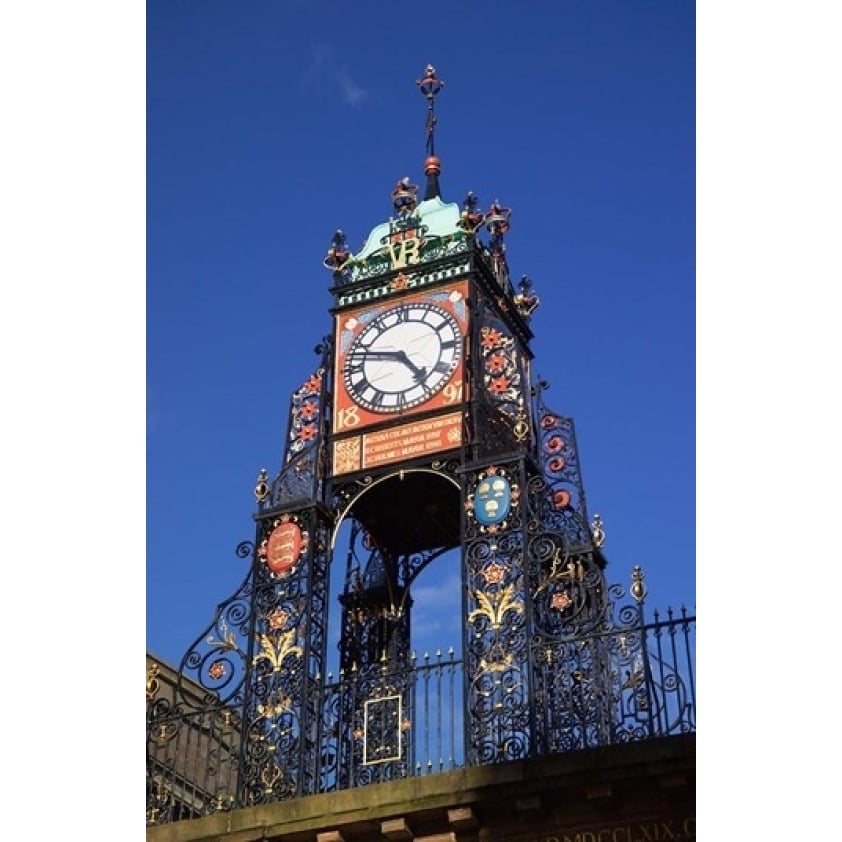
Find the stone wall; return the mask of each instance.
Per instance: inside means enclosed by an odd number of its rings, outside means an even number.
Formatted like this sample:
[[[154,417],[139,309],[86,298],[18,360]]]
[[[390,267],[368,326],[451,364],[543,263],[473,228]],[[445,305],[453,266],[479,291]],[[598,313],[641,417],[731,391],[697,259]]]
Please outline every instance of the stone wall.
[[[459,842],[665,842],[669,840],[695,840],[695,733],[412,778],[221,813],[147,829],[147,842],[201,842],[206,839],[233,842]]]

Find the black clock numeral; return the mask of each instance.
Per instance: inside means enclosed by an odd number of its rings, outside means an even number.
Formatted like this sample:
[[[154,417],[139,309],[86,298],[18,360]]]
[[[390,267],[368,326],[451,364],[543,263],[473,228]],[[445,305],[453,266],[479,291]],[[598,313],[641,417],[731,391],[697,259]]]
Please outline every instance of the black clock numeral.
[[[385,329],[389,328],[409,320],[409,312],[405,308],[401,308],[392,311],[384,315],[381,320],[378,320],[379,326]]]
[[[360,406],[373,413],[398,413],[422,405],[443,389],[449,388],[448,384],[461,356],[461,329],[454,315],[444,307],[422,301],[412,301],[385,309],[365,324],[348,349],[344,362],[343,377],[349,396]]]
[[[377,408],[384,406],[385,395],[386,396],[384,392],[378,391],[372,388],[373,394],[369,397],[367,399],[372,406],[372,407]]]

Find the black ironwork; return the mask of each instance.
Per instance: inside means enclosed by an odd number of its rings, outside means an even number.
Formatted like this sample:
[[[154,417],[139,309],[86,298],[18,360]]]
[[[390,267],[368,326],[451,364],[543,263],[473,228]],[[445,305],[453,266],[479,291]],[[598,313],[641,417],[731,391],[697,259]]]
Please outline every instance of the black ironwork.
[[[421,92],[428,101],[428,110],[426,124],[426,153],[431,156],[435,155],[434,140],[434,134],[437,121],[434,110],[435,98],[440,92],[445,83],[437,77],[434,66],[429,63],[425,69],[424,77],[416,82]]]
[[[313,776],[299,794],[334,791],[402,777],[424,775],[501,760],[500,753],[514,755],[529,742],[529,754],[551,754],[617,743],[633,742],[695,731],[695,617],[683,607],[646,618],[642,590],[628,602],[626,589],[616,584],[602,590],[601,577],[583,570],[584,576],[571,580],[583,595],[599,580],[599,620],[587,611],[585,597],[578,598],[565,621],[559,617],[543,626],[551,631],[531,638],[527,668],[533,676],[534,741],[529,739],[526,717],[520,715],[525,697],[518,691],[524,671],[510,667],[480,675],[450,650],[410,654],[408,666],[395,675],[374,665],[366,678],[354,669],[326,678],[317,693],[318,722]],[[192,818],[255,803],[253,787],[237,788],[243,731],[239,705],[199,695],[197,708],[189,704],[190,687],[184,683],[174,698],[147,692],[147,822],[151,825]],[[264,801],[294,797],[279,775],[273,778],[265,746],[260,753],[261,763],[249,759],[245,771],[259,772],[260,798]],[[478,748],[464,743],[463,685],[472,683],[481,703],[469,713]],[[493,618],[504,619],[504,600],[488,597],[491,610],[482,623],[489,653],[494,651]],[[633,572],[632,596],[643,575],[638,567]],[[506,701],[513,695],[520,704]]]
[[[275,477],[261,469],[256,482],[255,539],[236,548],[238,557],[251,559],[248,574],[183,659],[167,690],[155,674],[147,679],[147,821],[152,824],[463,767],[490,764],[695,730],[694,618],[684,610],[646,619],[644,571],[634,567],[630,590],[605,582],[604,530],[599,516],[589,518],[573,420],[551,410],[543,400],[548,383],[532,378],[529,319],[539,303],[525,275],[515,293],[509,275],[504,239],[511,211],[495,201],[485,215],[469,193],[456,231],[429,238],[416,211],[417,186],[403,178],[392,192],[395,212],[376,250],[356,261],[338,230],[323,264],[333,272],[337,325],[346,311],[365,318],[364,305],[411,289],[459,295],[469,315],[463,386],[453,387],[451,402],[413,416],[422,421],[455,418],[455,434],[441,450],[366,469],[361,461],[342,461],[344,444],[360,445],[352,432],[330,429],[336,352],[328,338],[316,348],[319,359],[311,376],[292,394],[282,463]],[[412,651],[412,588],[422,572],[449,552],[459,556],[463,636],[457,648],[419,653]],[[346,553],[339,597],[338,676],[329,673],[328,630],[330,582],[339,552]],[[431,104],[441,84],[430,67],[421,87]],[[416,262],[395,261],[409,240]],[[491,238],[486,246],[479,237],[483,225]],[[434,121],[427,124],[430,154]]]

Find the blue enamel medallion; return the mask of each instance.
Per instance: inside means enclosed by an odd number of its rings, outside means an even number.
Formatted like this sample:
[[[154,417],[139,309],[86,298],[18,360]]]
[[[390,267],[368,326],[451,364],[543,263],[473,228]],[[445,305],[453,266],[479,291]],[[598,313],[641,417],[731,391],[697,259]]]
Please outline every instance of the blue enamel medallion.
[[[512,495],[510,483],[505,477],[494,475],[482,480],[477,487],[474,510],[477,521],[481,524],[486,526],[500,524],[507,516],[511,506]]]

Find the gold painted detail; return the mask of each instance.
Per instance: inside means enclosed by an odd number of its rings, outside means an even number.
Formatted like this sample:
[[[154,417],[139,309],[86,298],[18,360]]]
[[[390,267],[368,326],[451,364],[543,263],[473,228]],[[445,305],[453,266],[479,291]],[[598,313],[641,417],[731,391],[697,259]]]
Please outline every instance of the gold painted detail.
[[[408,272],[402,272],[408,279],[406,288],[416,289],[422,287],[431,285],[447,279],[454,279],[462,276],[470,270],[470,263],[463,261],[451,266],[430,272],[426,272],[420,267]],[[351,285],[343,288],[337,295],[337,306],[345,306],[374,301],[389,295],[395,291],[392,280],[388,280],[377,286],[358,289]],[[467,250],[467,246],[463,241],[455,243],[453,251],[463,252]],[[348,261],[345,266],[350,266],[352,261]]]
[[[207,642],[209,645],[216,646],[227,651],[240,651],[234,633],[228,629],[226,622],[223,618],[219,623],[219,628],[221,636],[220,640],[214,639],[213,635],[208,635]]]
[[[265,500],[269,493],[268,474],[267,469],[263,468],[260,471],[254,490],[255,496],[259,503]]]
[[[516,593],[514,584],[510,584],[495,593],[489,594],[482,591],[476,591],[473,595],[477,602],[479,607],[470,612],[467,619],[471,622],[480,617],[487,617],[491,624],[492,629],[499,629],[503,623],[503,619],[508,612],[513,611],[521,615],[524,611],[522,596]]]
[[[391,282],[391,287],[393,291],[406,290],[410,285],[410,277],[401,271]]]
[[[160,781],[155,783],[153,792],[154,792],[153,806],[151,806],[147,809],[146,822],[149,826],[157,824],[159,819],[162,815],[173,803],[173,797],[171,791]]]
[[[622,685],[622,689],[629,689],[636,690],[643,684],[644,676],[643,664],[642,659],[638,656],[635,660],[633,671],[627,671]]]
[[[644,575],[642,568],[638,565],[633,567],[632,577],[631,594],[637,603],[642,603],[646,595],[647,591],[646,587],[643,581]]]
[[[150,739],[158,745],[163,745],[171,741],[177,734],[179,729],[177,723],[172,720],[167,720],[155,725],[154,729],[150,735]]]
[[[279,698],[276,702],[268,702],[265,704],[262,703],[257,705],[257,710],[260,715],[267,718],[273,718],[291,709],[292,707],[292,699],[288,696],[284,696]]]
[[[282,771],[274,761],[269,761],[261,773],[260,778],[264,786],[264,793],[268,795],[272,793],[274,787],[283,776]]]
[[[593,535],[594,544],[596,548],[600,548],[604,545],[606,536],[600,515],[597,512],[594,517],[591,527]]]
[[[510,669],[514,663],[514,655],[511,653],[505,653],[501,652],[496,660],[488,659],[480,659],[479,666],[481,672],[488,672],[492,673],[499,672],[504,672]]]
[[[526,439],[529,433],[529,425],[526,419],[524,411],[520,409],[517,420],[514,425],[513,432],[517,441],[522,442]]]
[[[274,672],[280,672],[285,659],[290,656],[304,657],[302,647],[295,644],[296,629],[292,629],[287,632],[279,635],[276,641],[266,634],[260,634],[258,638],[260,650],[253,660],[255,666],[262,660],[267,660],[272,666]]]
[[[336,442],[334,448],[334,470],[337,474],[355,471],[361,468],[362,439],[358,436],[347,440]]]
[[[158,679],[160,668],[157,663],[152,663],[147,671],[146,682],[146,699],[148,703],[156,697],[160,687],[160,683]]]
[[[217,813],[230,808],[234,801],[233,795],[228,794],[223,791],[215,795],[214,804],[214,809]]]
[[[568,586],[572,583],[582,582],[586,573],[585,566],[581,560],[572,561],[564,550],[559,548],[553,556],[550,570],[548,574],[535,591],[535,597],[554,585]],[[555,593],[551,599],[550,607],[563,612],[573,601],[569,594]]]

